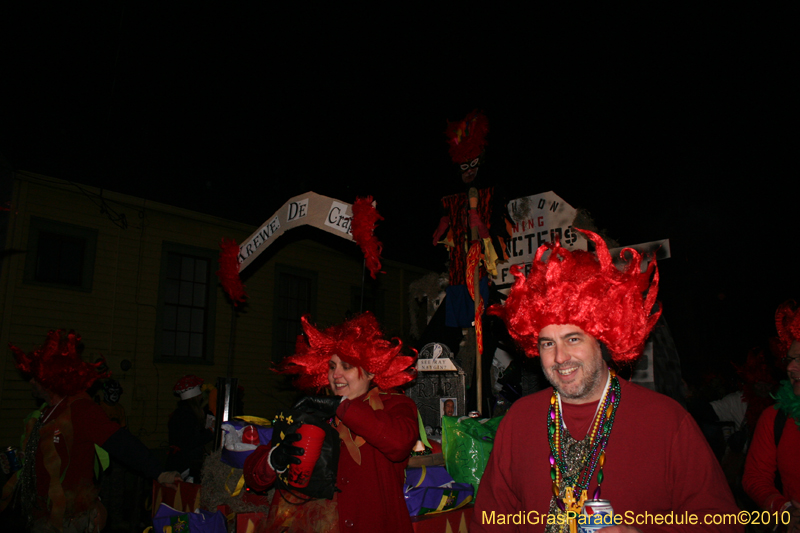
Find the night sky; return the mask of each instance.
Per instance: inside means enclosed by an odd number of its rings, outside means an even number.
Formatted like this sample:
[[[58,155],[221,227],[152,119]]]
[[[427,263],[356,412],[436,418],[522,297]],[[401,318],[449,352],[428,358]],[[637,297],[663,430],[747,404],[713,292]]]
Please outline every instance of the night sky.
[[[797,40],[787,25],[793,14],[730,6],[723,12],[683,6],[684,11],[540,13],[472,10],[459,2],[459,11],[410,12],[411,6],[358,8],[261,5],[257,8],[223,2],[108,2],[87,5],[61,2],[19,2],[0,11],[0,50],[3,93],[0,102],[0,153],[2,165],[96,186],[259,225],[290,197],[311,190],[352,203],[357,195],[373,195],[385,220],[378,229],[387,257],[442,271],[446,253],[430,245],[439,214],[439,198],[460,190],[443,135],[447,120],[459,120],[476,107],[490,118],[486,174],[515,197],[553,190],[573,206],[588,210],[598,226],[623,245],[670,238],[673,258],[661,262],[661,301],[687,371],[694,373],[742,360],[748,350],[774,333],[772,314],[782,300],[800,297],[797,269],[797,126],[790,110],[796,98]]]

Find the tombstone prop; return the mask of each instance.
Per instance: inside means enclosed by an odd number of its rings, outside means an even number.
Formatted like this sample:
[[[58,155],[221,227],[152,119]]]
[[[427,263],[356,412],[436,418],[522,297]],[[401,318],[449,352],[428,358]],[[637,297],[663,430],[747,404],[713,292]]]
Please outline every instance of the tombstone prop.
[[[465,381],[465,372],[453,359],[453,354],[445,344],[433,342],[427,344],[420,350],[417,364],[418,376],[414,383],[407,391],[408,397],[415,401],[424,425],[431,428],[441,428],[441,416],[445,408],[449,409],[448,400],[453,400],[454,416],[462,416],[466,414]]]

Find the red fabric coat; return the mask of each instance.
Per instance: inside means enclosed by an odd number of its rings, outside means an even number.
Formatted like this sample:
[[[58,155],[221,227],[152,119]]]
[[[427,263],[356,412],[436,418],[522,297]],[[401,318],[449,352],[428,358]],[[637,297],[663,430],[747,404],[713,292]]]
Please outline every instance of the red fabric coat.
[[[367,401],[367,395],[351,400],[344,400],[337,410],[337,416],[350,430],[352,435],[361,437],[366,441],[359,449],[361,453],[361,465],[355,462],[346,448],[342,443],[338,468],[337,485],[341,492],[336,495],[340,532],[364,532],[407,533],[413,531],[403,494],[404,471],[407,465],[411,450],[419,436],[419,429],[416,405],[412,400],[400,394],[390,394],[380,393],[380,398],[383,403],[383,409],[373,410]],[[265,445],[258,448],[249,456],[244,465],[244,474],[248,486],[258,491],[263,491],[275,481],[275,473],[266,462],[270,447]]]
[[[94,479],[95,444],[102,445],[109,437],[120,429],[120,425],[109,420],[99,406],[85,393],[62,399],[58,405],[43,412],[46,423],[40,428],[40,441],[35,457],[38,503],[42,509],[50,508],[50,512],[42,511],[36,517],[50,515],[52,523],[61,526],[63,519],[79,515],[96,505],[98,490]]]
[[[655,515],[694,513],[702,520],[704,516],[739,512],[722,471],[692,416],[670,398],[620,379],[621,398],[607,447],[601,498],[609,500],[616,514],[635,518],[646,512]],[[514,517],[507,521],[510,525],[500,525],[500,515],[519,514],[531,522],[548,514],[551,490],[547,421],[552,388],[516,401],[500,425],[491,455],[479,487],[470,532],[544,531],[544,524],[514,525]],[[597,402],[581,405],[563,404],[565,422],[570,433],[576,440],[584,437],[594,416]],[[667,531],[708,531],[729,532],[744,531],[742,526],[684,525],[653,525],[632,523],[644,532]],[[595,474],[587,492],[590,498],[597,484]]]
[[[779,443],[776,449],[774,435],[774,423],[778,411],[773,408],[767,408],[759,419],[746,461],[742,484],[748,495],[763,509],[771,511],[779,511],[788,500],[800,501],[800,430],[793,418],[787,417]],[[783,487],[783,495],[775,488],[775,473],[780,470]]]

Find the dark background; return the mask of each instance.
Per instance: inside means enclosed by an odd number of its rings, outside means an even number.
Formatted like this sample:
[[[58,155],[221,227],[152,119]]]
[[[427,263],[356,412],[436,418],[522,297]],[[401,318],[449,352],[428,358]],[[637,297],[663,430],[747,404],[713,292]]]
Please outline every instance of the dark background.
[[[218,2],[35,2],[3,7],[0,13],[0,155],[4,166],[105,188],[259,225],[290,197],[311,190],[352,203],[357,195],[373,195],[385,220],[378,229],[386,257],[442,271],[446,253],[430,245],[441,197],[460,189],[443,136],[446,120],[458,120],[477,107],[490,118],[486,173],[515,197],[553,190],[573,206],[588,210],[599,227],[623,245],[670,238],[673,258],[661,262],[661,298],[687,374],[724,370],[774,333],[773,314],[780,301],[800,297],[797,275],[797,121],[791,105],[796,99],[798,42],[789,27],[796,14],[751,6],[647,8],[653,10],[540,12],[477,9],[463,2],[435,10],[411,11],[411,5],[378,5],[370,8]]]

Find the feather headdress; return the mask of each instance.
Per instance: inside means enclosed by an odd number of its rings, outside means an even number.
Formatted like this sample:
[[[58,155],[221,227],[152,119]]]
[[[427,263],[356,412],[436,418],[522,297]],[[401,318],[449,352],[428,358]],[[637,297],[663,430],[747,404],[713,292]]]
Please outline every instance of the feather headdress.
[[[111,375],[110,371],[100,372],[100,367],[106,364],[104,360],[93,363],[84,362],[79,353],[78,347],[82,338],[72,330],[68,334],[63,330],[52,330],[48,332],[45,344],[29,353],[25,352],[13,345],[9,345],[15,357],[15,366],[22,372],[33,379],[46,389],[63,397],[71,396],[85,390],[97,380]]]
[[[401,354],[402,342],[398,339],[386,340],[374,315],[368,311],[352,318],[341,324],[333,326],[321,331],[309,322],[308,315],[301,318],[305,335],[298,336],[295,354],[284,359],[279,366],[278,373],[297,375],[294,384],[299,388],[305,390],[312,389],[319,390],[329,385],[327,376],[330,357],[336,355],[343,361],[374,375],[373,382],[383,390],[387,391],[405,384],[414,379],[416,371],[410,367],[414,364],[416,357]]]
[[[488,120],[484,114],[476,110],[466,116],[463,120],[454,122],[449,122],[445,133],[449,147],[449,153],[453,161],[458,164],[469,161],[479,156],[483,153],[486,142],[486,136],[488,132]]]

